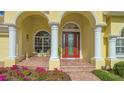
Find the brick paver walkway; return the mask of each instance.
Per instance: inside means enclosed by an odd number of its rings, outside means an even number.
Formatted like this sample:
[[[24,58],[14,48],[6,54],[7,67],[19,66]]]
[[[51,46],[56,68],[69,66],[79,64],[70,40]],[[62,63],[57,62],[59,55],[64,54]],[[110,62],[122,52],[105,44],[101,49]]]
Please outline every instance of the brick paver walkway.
[[[100,81],[100,79],[96,76],[90,72],[68,72],[68,73],[73,81]]]
[[[82,60],[80,59],[77,60],[61,60],[61,68],[63,71],[68,73],[73,81],[99,81],[100,79],[90,72],[96,67],[87,62],[82,62]],[[48,67],[49,57],[40,57],[34,56],[36,57],[27,58],[29,59],[24,60],[18,64],[16,65],[24,66],[28,66],[34,68],[40,66],[44,67],[48,69]]]

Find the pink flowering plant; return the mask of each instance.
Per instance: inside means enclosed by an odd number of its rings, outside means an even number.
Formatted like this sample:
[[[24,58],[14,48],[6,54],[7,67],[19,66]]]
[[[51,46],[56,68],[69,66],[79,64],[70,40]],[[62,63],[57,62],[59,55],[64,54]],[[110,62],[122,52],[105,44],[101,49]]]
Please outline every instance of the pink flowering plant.
[[[43,67],[37,67],[34,69],[32,69],[26,66],[20,66],[14,65],[11,67],[5,67],[7,68],[1,67],[0,70],[0,81],[36,81],[51,80],[49,81],[53,80],[51,81],[60,80],[71,80],[70,78],[67,74],[60,70],[56,69],[53,70],[55,71],[50,71],[46,69]]]
[[[0,74],[0,81],[5,81],[6,79],[6,75],[4,75]]]
[[[48,72],[44,67],[38,67],[33,71],[32,72],[32,76],[34,80],[39,80],[37,81],[41,80],[45,80],[47,76]]]

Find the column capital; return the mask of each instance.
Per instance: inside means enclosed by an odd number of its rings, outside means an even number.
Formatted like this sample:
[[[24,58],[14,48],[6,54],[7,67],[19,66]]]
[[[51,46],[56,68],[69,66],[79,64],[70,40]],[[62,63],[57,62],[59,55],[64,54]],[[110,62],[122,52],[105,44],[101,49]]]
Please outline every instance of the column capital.
[[[60,25],[56,22],[52,22],[51,25],[51,29],[53,29],[56,30],[54,29],[58,30],[59,26]]]
[[[95,28],[100,27],[102,28],[103,26],[101,24],[97,24]]]
[[[9,31],[16,31],[16,26],[10,25],[8,27]]]
[[[113,35],[109,36],[109,39],[114,39],[115,37],[115,39],[119,36]]]
[[[104,23],[98,23],[100,24],[96,24],[96,25],[93,29],[101,28],[101,29],[108,24]],[[93,30],[96,31],[98,30]]]
[[[104,22],[102,22],[97,24],[96,23],[96,27],[100,27],[98,26],[103,27],[108,25]]]
[[[57,22],[50,22],[49,24],[52,26],[58,26],[60,24]]]
[[[16,25],[14,24],[5,24],[9,26],[7,27],[15,27],[16,29]]]
[[[95,29],[93,30],[96,32],[101,32],[102,30],[102,26],[100,25],[96,25]]]
[[[113,42],[116,43],[116,38],[110,37],[109,40],[109,42]]]

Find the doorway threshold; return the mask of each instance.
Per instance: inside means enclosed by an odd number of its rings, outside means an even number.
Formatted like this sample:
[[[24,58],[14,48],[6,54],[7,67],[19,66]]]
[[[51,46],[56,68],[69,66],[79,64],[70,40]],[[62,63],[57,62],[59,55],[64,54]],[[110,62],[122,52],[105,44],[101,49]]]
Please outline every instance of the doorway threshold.
[[[60,59],[69,60],[78,60],[83,58],[62,58]]]

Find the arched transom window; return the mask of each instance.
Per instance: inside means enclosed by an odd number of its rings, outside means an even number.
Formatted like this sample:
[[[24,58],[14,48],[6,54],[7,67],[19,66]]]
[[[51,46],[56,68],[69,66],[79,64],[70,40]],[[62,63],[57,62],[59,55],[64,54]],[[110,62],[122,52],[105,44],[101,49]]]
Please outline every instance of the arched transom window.
[[[79,29],[79,28],[76,24],[72,23],[70,23],[66,24],[63,28],[64,29]]]
[[[123,55],[124,57],[124,29],[122,29],[121,34],[121,36],[119,37],[117,37],[116,46],[116,54],[119,55]]]
[[[40,53],[48,53],[50,50],[50,42],[51,44],[50,39],[51,38],[49,33],[45,31],[38,31],[40,32],[36,33],[35,38],[35,52]]]

